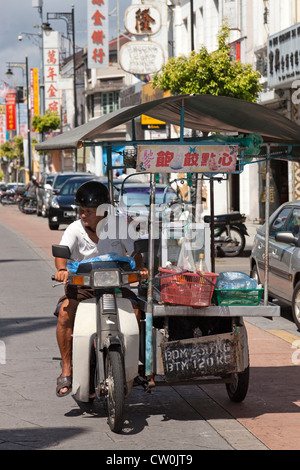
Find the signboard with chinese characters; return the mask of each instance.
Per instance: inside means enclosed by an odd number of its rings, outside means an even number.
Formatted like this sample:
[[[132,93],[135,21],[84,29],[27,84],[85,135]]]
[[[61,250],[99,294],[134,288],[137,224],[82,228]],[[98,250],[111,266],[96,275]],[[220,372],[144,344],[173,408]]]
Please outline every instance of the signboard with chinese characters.
[[[161,15],[159,9],[152,4],[141,4],[139,5],[132,5],[127,8],[124,14],[124,24],[127,30],[130,34],[137,35],[149,35],[156,34],[160,30],[161,26]]]
[[[88,68],[109,68],[109,31],[108,0],[87,0],[87,13],[88,35]]]
[[[31,117],[32,119],[34,115],[39,115],[39,85],[38,68],[32,68],[34,69],[30,69],[30,93],[31,113]]]
[[[137,74],[151,74],[159,71],[164,64],[164,54],[160,44],[150,41],[131,41],[133,42],[128,42],[121,47],[120,52],[120,64],[123,69],[124,70],[130,73]]]
[[[297,24],[289,28],[269,37],[268,40],[268,84],[270,88],[275,87],[280,87],[285,84],[293,82],[295,80],[300,78],[300,24]]]
[[[165,173],[175,172],[183,173],[200,172],[207,173],[227,173],[235,171],[238,154],[238,145],[184,145],[153,145],[143,145],[138,148],[137,171],[142,172]]]
[[[57,112],[60,116],[60,108],[61,104],[60,95],[58,84],[59,76],[59,51],[60,39],[58,31],[44,31],[44,71],[45,93],[45,111],[50,110],[53,112]]]
[[[6,141],[6,112],[5,105],[0,105],[0,145],[4,144]]]
[[[9,90],[6,95],[6,127],[8,131],[12,130],[16,130],[16,91],[14,90]]]

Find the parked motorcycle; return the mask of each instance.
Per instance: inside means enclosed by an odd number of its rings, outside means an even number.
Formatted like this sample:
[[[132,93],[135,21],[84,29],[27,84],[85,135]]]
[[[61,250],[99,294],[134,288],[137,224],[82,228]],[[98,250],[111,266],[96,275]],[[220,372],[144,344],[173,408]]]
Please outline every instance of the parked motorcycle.
[[[3,192],[3,193],[0,198],[0,201],[2,205],[7,205],[16,204],[18,201],[18,195],[14,189],[13,188]]]
[[[95,261],[91,260],[79,265],[76,274],[69,273],[68,283],[93,287],[95,294],[95,298],[80,303],[77,309],[73,333],[72,382],[72,392],[75,399],[79,404],[89,402],[91,394],[95,393],[97,399],[105,400],[109,426],[113,432],[120,432],[124,423],[125,397],[130,394],[134,379],[138,376],[139,346],[139,328],[132,305],[129,299],[119,297],[115,290],[132,282],[137,282],[139,277],[138,272],[133,271],[129,263],[125,261]],[[70,251],[67,246],[53,245],[52,252],[54,257],[70,259]]]
[[[37,210],[37,200],[36,196],[25,194],[24,194],[19,201],[18,206],[19,210],[24,213],[27,214],[32,214],[36,212]]]
[[[246,241],[245,236],[249,236],[247,229],[244,223],[246,219],[245,215],[238,212],[232,212],[232,213],[214,216],[214,241],[217,251],[217,255],[221,255],[229,257],[235,257],[241,255],[245,247]],[[204,223],[211,223],[211,216],[204,216]]]

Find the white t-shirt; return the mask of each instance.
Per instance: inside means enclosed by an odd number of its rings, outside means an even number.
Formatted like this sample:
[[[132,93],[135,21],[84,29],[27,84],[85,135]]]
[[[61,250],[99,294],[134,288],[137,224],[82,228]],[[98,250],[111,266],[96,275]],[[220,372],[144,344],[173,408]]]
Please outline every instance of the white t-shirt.
[[[134,241],[127,235],[123,221],[119,217],[115,217],[115,224],[111,225],[107,225],[107,220],[103,218],[103,223],[97,226],[97,234],[99,238],[98,243],[93,242],[89,237],[81,221],[82,220],[77,220],[68,226],[63,235],[61,240],[60,245],[66,245],[70,248],[71,254],[71,258],[75,261],[82,261],[82,260],[110,253],[116,253],[121,256],[132,255],[134,251]]]

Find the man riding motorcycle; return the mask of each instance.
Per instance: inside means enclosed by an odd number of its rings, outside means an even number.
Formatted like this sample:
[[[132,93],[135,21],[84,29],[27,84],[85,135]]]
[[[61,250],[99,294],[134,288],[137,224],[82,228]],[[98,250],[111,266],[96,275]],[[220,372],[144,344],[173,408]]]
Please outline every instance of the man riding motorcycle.
[[[147,276],[147,270],[142,267],[142,256],[134,253],[134,240],[128,238],[120,238],[117,231],[111,236],[101,237],[107,225],[107,212],[103,212],[103,215],[97,215],[97,208],[103,204],[109,204],[109,194],[106,186],[97,181],[88,181],[79,187],[76,193],[75,202],[79,206],[80,218],[68,226],[64,233],[60,243],[69,247],[71,254],[71,260],[80,261],[113,252],[121,256],[133,256],[136,263],[136,269],[140,270],[143,281]],[[56,311],[58,318],[56,334],[62,360],[62,371],[57,380],[56,394],[60,397],[65,396],[70,393],[72,386],[72,337],[75,314],[79,302],[95,296],[93,290],[89,287],[75,287],[67,284],[68,277],[67,260],[63,258],[55,258],[56,271],[55,276],[56,280],[65,284],[65,295],[59,300]],[[129,289],[123,289],[122,294],[131,300],[138,323],[142,314],[138,308],[135,296]],[[116,220],[116,227],[119,227],[117,215]]]

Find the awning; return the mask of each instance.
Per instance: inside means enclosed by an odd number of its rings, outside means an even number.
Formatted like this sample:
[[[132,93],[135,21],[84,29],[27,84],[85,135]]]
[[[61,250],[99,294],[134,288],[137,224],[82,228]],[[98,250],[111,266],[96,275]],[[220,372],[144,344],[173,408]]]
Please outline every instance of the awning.
[[[117,111],[101,117],[55,137],[37,145],[36,150],[41,151],[71,149],[76,149],[85,142],[99,142],[108,140],[104,133],[143,114],[180,127],[182,105],[184,108],[184,127],[205,132],[237,132],[244,135],[255,133],[261,135],[265,143],[281,143],[285,144],[300,143],[300,126],[280,114],[261,105],[230,97],[206,95],[180,95],[160,99],[135,106],[123,108]]]

